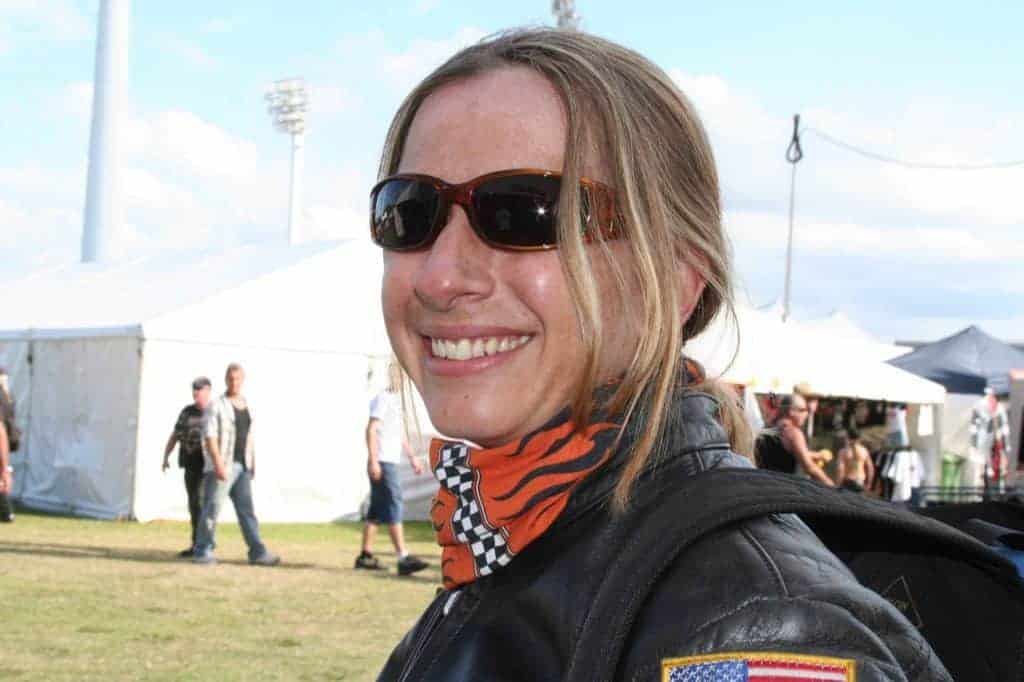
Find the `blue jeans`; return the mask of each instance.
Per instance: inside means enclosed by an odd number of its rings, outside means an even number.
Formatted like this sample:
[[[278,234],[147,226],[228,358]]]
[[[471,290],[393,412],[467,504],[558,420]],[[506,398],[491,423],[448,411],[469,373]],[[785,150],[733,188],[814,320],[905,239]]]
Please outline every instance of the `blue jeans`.
[[[215,543],[215,534],[217,518],[226,498],[230,495],[243,536],[248,547],[248,555],[250,559],[255,559],[265,554],[267,551],[259,536],[259,526],[255,515],[251,487],[251,478],[241,463],[232,462],[225,481],[219,481],[213,471],[204,473],[202,485],[202,510],[196,532],[195,556],[203,556],[211,554]]]

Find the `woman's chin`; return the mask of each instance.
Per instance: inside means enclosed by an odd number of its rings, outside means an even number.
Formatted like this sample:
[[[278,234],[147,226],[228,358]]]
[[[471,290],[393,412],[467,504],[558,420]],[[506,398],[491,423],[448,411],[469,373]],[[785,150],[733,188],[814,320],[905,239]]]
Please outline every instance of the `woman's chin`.
[[[519,430],[515,428],[516,417],[509,414],[507,402],[503,411],[497,408],[493,410],[481,409],[479,405],[474,409],[468,410],[463,406],[461,410],[443,408],[434,410],[428,402],[428,411],[431,421],[438,432],[449,438],[468,441],[484,447],[492,447],[502,445],[516,438]]]

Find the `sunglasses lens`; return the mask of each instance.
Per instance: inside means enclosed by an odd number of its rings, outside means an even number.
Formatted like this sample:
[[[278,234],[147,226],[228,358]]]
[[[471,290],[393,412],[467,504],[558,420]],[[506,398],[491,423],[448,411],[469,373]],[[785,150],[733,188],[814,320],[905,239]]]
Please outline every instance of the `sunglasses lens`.
[[[561,178],[541,175],[516,175],[488,180],[473,191],[473,206],[481,230],[487,239],[494,244],[511,247],[537,247],[557,244],[557,219],[556,214]]]
[[[373,197],[371,221],[373,239],[381,247],[396,250],[407,250],[425,246],[439,212],[441,199],[437,189],[430,184],[419,180],[404,178],[395,178],[387,181],[379,186]]]

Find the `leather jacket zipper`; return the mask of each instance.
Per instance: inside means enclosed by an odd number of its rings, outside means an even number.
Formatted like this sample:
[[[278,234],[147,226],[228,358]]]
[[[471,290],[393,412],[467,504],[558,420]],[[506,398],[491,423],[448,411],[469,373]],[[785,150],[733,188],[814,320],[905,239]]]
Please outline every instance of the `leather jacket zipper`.
[[[400,682],[407,682],[415,664],[418,660],[431,636],[444,616],[444,608],[450,595],[442,594],[431,605],[427,619],[421,632],[410,652],[398,680]]]

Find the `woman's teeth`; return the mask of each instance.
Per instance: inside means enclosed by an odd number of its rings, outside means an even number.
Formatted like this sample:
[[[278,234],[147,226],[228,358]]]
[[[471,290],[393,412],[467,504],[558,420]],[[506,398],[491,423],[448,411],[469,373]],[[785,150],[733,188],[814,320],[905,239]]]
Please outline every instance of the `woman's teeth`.
[[[513,350],[529,341],[532,336],[526,335],[515,337],[501,337],[449,339],[431,338],[431,347],[433,356],[450,360],[465,360],[493,355]]]

